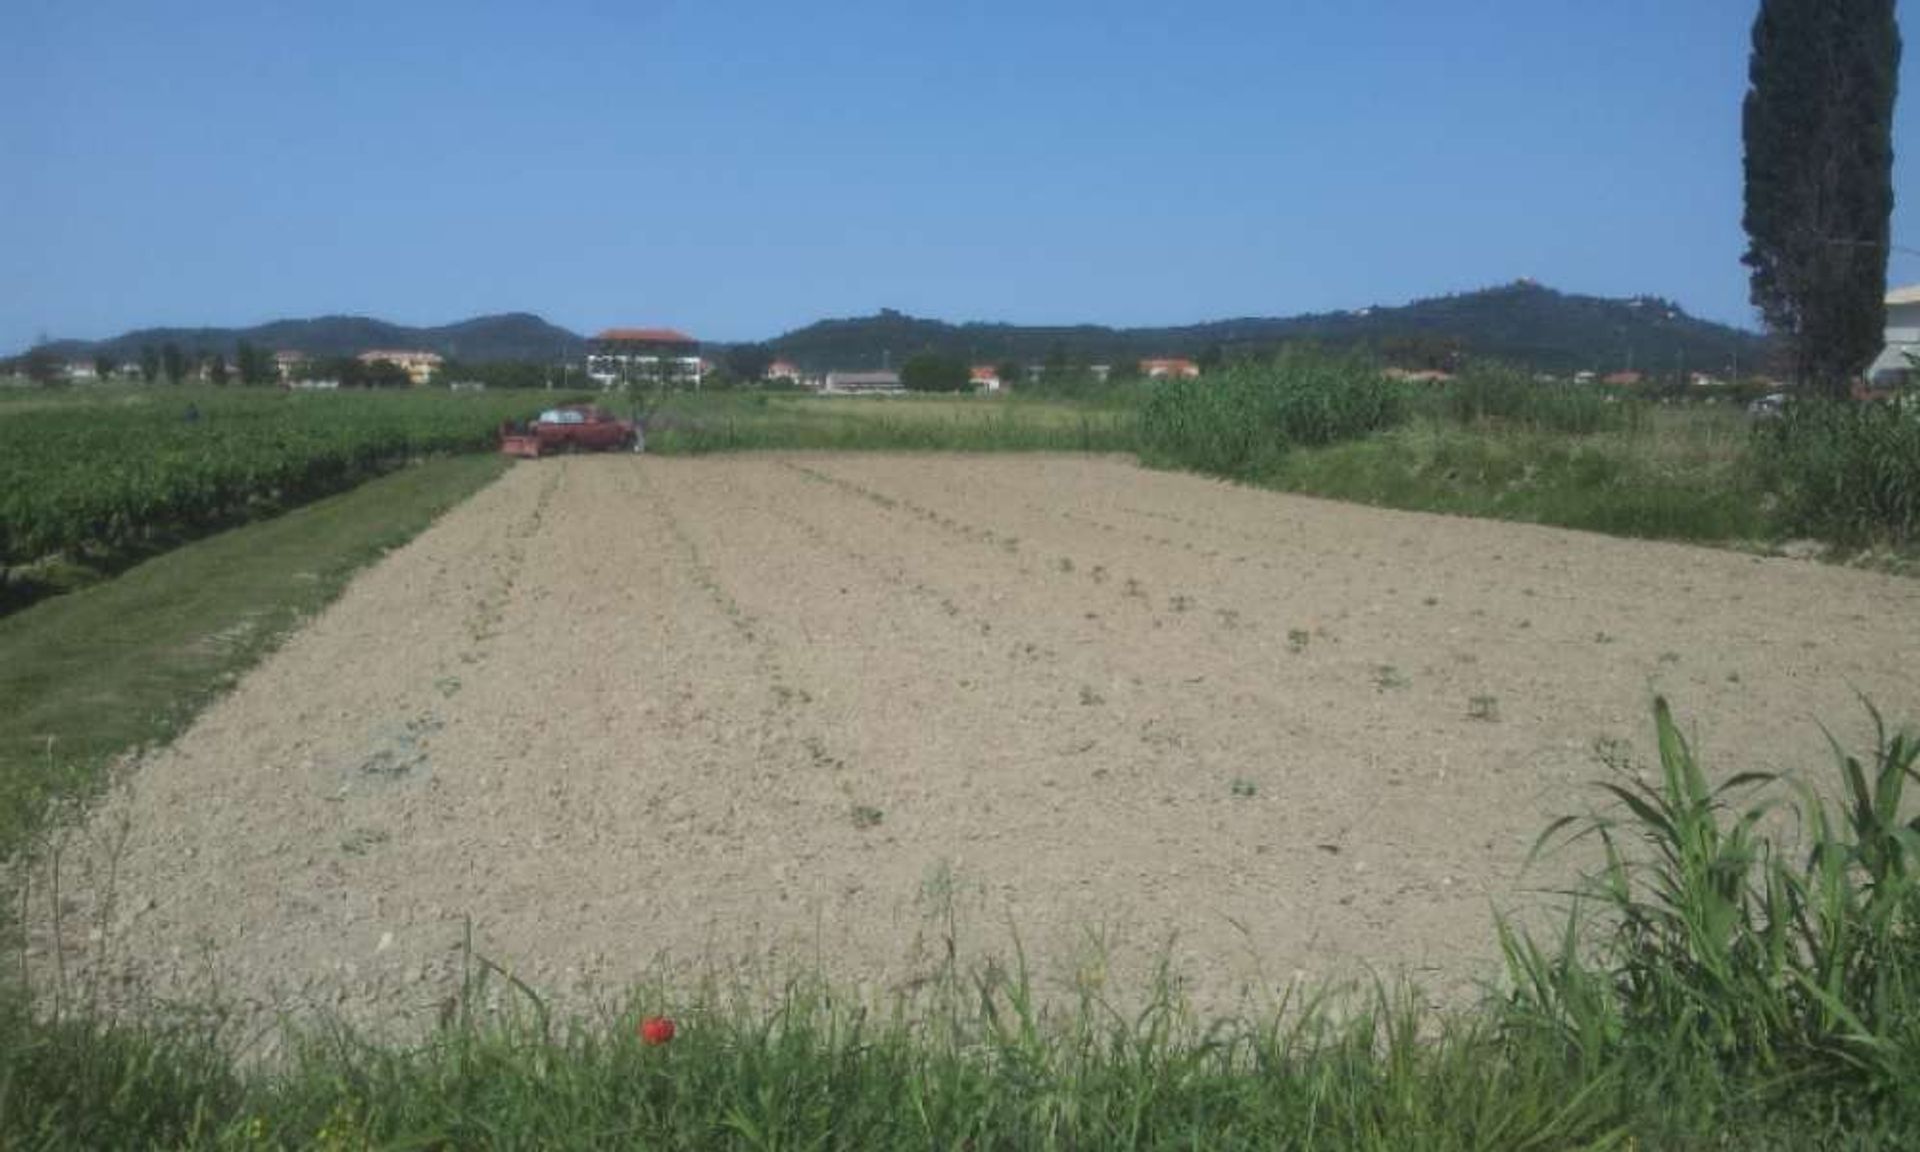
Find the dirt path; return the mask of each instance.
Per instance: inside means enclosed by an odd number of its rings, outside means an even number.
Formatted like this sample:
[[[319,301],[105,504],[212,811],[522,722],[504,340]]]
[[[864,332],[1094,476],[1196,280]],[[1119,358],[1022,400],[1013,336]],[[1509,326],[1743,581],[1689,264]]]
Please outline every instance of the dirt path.
[[[1444,990],[1492,972],[1490,910],[1557,872],[1519,873],[1547,818],[1588,804],[1599,743],[1646,747],[1650,695],[1671,694],[1717,770],[1827,766],[1819,719],[1852,738],[1865,728],[1856,688],[1894,717],[1919,719],[1920,583],[1800,563],[1508,525],[1380,511],[1258,492],[1093,458],[769,456],[691,460],[580,457],[525,464],[373,570],[166,751],[148,758],[63,853],[61,960],[127,981],[115,995],[193,993],[213,983],[245,1012],[325,1006],[367,1019],[430,1021],[454,989],[468,917],[477,949],[565,1004],[645,976],[767,961],[812,966],[876,989],[911,985],[939,963],[951,911],[963,961],[1007,952],[1011,922],[1043,982],[1136,981],[1163,949],[1202,1006],[1229,1007],[1248,987],[1398,968]],[[30,948],[43,973],[57,954],[43,889]]]

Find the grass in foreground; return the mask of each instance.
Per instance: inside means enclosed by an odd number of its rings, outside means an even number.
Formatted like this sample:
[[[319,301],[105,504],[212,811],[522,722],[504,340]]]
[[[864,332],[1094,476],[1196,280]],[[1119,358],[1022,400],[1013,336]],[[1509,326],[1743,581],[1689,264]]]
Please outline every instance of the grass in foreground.
[[[1609,783],[1618,812],[1566,825],[1602,846],[1604,859],[1557,945],[1502,929],[1510,982],[1467,1011],[1438,1013],[1413,994],[1380,987],[1350,995],[1308,995],[1262,1017],[1198,1020],[1165,982],[1126,1014],[1090,994],[1056,1009],[1040,1006],[1023,971],[958,972],[884,1002],[838,996],[829,985],[802,979],[768,996],[750,989],[642,990],[607,1019],[555,1024],[529,988],[500,989],[495,968],[472,956],[462,1002],[437,1033],[412,1046],[366,1042],[338,1028],[304,1031],[284,1062],[240,1068],[217,1025],[35,1019],[19,990],[0,996],[0,1143],[21,1147],[382,1148],[577,1147],[739,1148],[1886,1149],[1920,1147],[1920,817],[1903,818],[1920,744],[1883,730],[1871,756],[1840,758],[1843,804],[1833,808],[1807,788],[1748,795],[1771,782],[1744,775],[1712,789],[1663,704],[1656,709],[1660,764]],[[635,1033],[643,1013],[678,1016],[679,1038],[650,1046]],[[1771,813],[1799,818],[1799,849],[1778,848],[1764,832]],[[505,1009],[483,1013],[491,981],[507,996]]]
[[[104,582],[0,619],[0,824],[0,861],[19,850],[52,799],[86,795],[115,756],[135,746],[166,740],[303,618],[331,601],[357,569],[407,539],[504,470],[504,459],[487,455],[437,459],[409,467],[278,517],[185,545]]]

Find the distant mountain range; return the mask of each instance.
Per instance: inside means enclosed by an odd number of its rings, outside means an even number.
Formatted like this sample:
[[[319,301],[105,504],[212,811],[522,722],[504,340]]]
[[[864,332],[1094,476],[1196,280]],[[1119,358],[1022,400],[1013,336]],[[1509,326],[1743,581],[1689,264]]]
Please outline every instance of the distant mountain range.
[[[1636,368],[1652,373],[1759,368],[1768,352],[1767,340],[1755,333],[1690,316],[1678,304],[1654,296],[1614,299],[1560,293],[1527,280],[1494,288],[1428,299],[1397,307],[1381,306],[1284,318],[1240,318],[1173,327],[1025,326],[991,323],[950,324],[885,310],[873,317],[822,321],[771,340],[773,351],[805,368],[876,368],[927,349],[971,361],[1037,363],[1056,355],[1081,364],[1169,356],[1201,357],[1212,351],[1229,356],[1301,340],[1339,348],[1364,346],[1416,358],[1452,350],[1566,374],[1585,369],[1607,372]]]
[[[1764,363],[1769,345],[1753,332],[1689,316],[1678,304],[1654,296],[1614,299],[1562,293],[1526,280],[1498,287],[1389,306],[1279,318],[1242,318],[1171,327],[1035,326],[979,322],[955,324],[883,310],[875,316],[821,321],[766,341],[772,352],[809,370],[895,368],[915,353],[932,351],[976,362],[1038,363],[1055,356],[1082,364],[1167,356],[1235,355],[1294,341],[1313,341],[1334,347],[1371,347],[1401,358],[1431,357],[1455,350],[1557,372],[1638,368],[1647,372],[1752,370]],[[475,361],[572,359],[584,354],[586,338],[527,313],[509,313],[420,329],[349,315],[278,321],[250,328],[148,328],[98,342],[62,340],[49,347],[68,360],[99,355],[135,359],[144,347],[173,343],[190,352],[231,352],[241,340],[269,349],[338,357],[376,348],[431,350],[452,358]]]
[[[436,327],[411,327],[365,317],[341,316],[280,320],[247,328],[155,328],[135,330],[103,341],[58,340],[47,345],[57,355],[70,360],[102,355],[123,361],[137,359],[144,347],[160,348],[169,342],[192,354],[233,353],[242,340],[270,351],[291,351],[318,357],[350,356],[373,349],[433,351],[450,358],[472,361],[532,360],[551,361],[584,355],[585,338],[529,313],[510,313],[480,317]]]

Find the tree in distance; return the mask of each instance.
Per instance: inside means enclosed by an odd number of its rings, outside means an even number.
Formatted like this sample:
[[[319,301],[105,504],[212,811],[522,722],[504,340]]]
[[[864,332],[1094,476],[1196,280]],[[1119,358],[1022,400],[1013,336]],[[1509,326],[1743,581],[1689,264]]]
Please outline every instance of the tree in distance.
[[[775,356],[767,345],[759,343],[736,344],[728,348],[723,358],[723,366],[736,381],[747,384],[759,383],[773,362]]]
[[[1901,43],[1892,0],[1762,0],[1753,26],[1748,88],[1743,109],[1745,200],[1744,226],[1751,242],[1743,261],[1751,270],[1751,299],[1790,356],[1794,380],[1831,396],[1842,396],[1881,347],[1892,203],[1892,125]]]
[[[260,385],[271,383],[277,375],[277,370],[271,356],[264,350],[246,341],[240,341],[237,346],[236,357],[236,368],[241,383],[245,385]]]
[[[186,357],[182,349],[175,343],[169,342],[163,345],[160,351],[160,363],[162,372],[169,384],[178,385],[184,381],[186,374]]]
[[[63,376],[63,364],[50,348],[41,343],[28,351],[20,362],[20,371],[37,385],[49,385],[59,382]]]
[[[969,367],[958,359],[933,353],[922,353],[911,358],[902,366],[901,383],[907,390],[925,392],[963,392],[971,389],[971,375]]]

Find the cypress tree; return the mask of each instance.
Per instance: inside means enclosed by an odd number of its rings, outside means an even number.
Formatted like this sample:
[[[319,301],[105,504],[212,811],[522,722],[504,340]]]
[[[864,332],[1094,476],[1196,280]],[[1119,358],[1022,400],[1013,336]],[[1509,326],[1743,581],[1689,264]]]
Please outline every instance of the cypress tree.
[[[1751,300],[1790,353],[1794,380],[1840,396],[1881,348],[1892,204],[1892,124],[1901,46],[1893,0],[1763,0],[1753,26],[1748,89],[1744,104],[1746,265],[1751,269]]]

